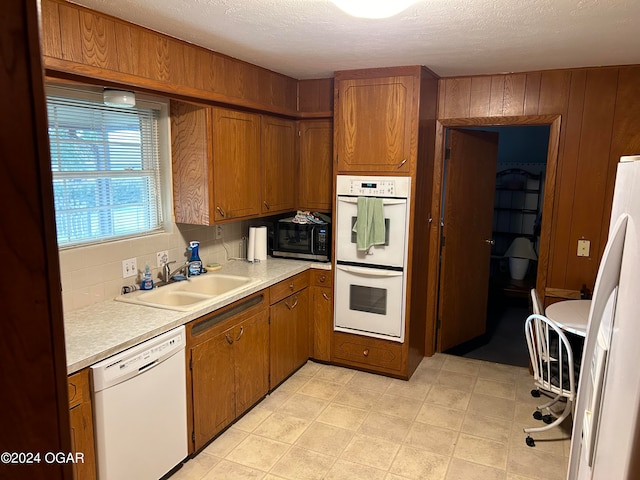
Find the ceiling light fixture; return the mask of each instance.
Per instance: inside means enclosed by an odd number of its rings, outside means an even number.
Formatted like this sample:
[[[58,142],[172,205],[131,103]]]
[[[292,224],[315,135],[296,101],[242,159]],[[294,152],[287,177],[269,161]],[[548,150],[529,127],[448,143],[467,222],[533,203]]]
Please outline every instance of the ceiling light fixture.
[[[103,94],[103,100],[105,105],[115,107],[119,107],[130,108],[135,106],[136,102],[135,93],[131,91],[112,89],[105,88]]]
[[[339,8],[350,15],[356,17],[372,19],[378,19],[391,17],[396,15],[410,7],[417,0],[330,0]]]

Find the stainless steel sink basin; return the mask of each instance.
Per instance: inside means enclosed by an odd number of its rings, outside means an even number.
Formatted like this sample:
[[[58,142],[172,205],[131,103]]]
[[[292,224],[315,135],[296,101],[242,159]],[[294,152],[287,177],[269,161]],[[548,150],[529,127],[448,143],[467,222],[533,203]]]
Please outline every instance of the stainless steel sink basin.
[[[180,311],[188,311],[199,308],[250,287],[259,283],[258,279],[242,276],[209,273],[204,275],[193,277],[186,281],[177,282],[149,291],[140,293],[136,292],[118,296],[114,300],[130,303]]]

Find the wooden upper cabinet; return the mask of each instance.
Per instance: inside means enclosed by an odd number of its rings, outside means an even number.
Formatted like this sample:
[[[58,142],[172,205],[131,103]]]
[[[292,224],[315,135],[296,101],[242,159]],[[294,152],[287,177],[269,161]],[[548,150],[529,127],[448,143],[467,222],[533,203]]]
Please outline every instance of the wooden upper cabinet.
[[[261,154],[263,174],[262,181],[262,198],[261,213],[268,214],[290,211],[296,209],[297,187],[296,129],[295,121],[266,116],[262,116],[261,123]]]
[[[212,108],[213,126],[213,170],[214,216],[215,222],[221,222],[227,220],[236,220],[241,218],[259,215],[261,211],[260,185],[261,180],[260,141],[260,115],[242,112],[221,108]]]
[[[405,75],[368,78],[342,78],[336,74],[335,139],[338,172],[371,172],[409,174],[413,171],[413,156],[412,147],[417,141],[417,98],[414,93],[419,84],[417,75]]]
[[[213,224],[213,195],[212,186],[213,180],[210,148],[210,107],[196,105],[182,102],[172,101],[170,107],[171,121],[172,168],[173,184],[174,210],[177,223],[208,225]]]
[[[331,211],[332,201],[332,169],[333,147],[333,125],[331,120],[305,120],[299,122],[299,166],[300,170],[299,181],[299,208],[311,211]]]

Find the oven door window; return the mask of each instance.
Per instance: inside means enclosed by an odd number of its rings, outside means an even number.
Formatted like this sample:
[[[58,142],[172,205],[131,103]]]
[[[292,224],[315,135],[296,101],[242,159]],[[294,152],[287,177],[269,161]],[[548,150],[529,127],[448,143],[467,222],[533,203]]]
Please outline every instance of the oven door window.
[[[277,247],[283,251],[301,253],[310,253],[312,250],[312,236],[313,228],[308,225],[303,225],[291,223],[279,223],[277,229]]]
[[[381,288],[357,285],[350,285],[349,305],[349,309],[352,310],[381,315],[387,315],[387,289]]]
[[[357,218],[356,216],[351,216],[351,243],[355,245],[357,242],[357,232],[353,231],[354,225],[356,224]],[[384,245],[389,246],[390,218],[384,218],[385,226],[385,241]]]

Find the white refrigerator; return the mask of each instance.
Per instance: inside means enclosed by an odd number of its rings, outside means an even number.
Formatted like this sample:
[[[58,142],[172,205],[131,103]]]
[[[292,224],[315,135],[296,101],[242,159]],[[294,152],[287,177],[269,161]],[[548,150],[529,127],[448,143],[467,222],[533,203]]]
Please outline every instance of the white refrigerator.
[[[576,403],[568,475],[568,479],[588,479],[607,480],[640,479],[640,156],[621,157],[617,171],[608,241],[597,275],[589,317],[588,331],[585,343]]]

